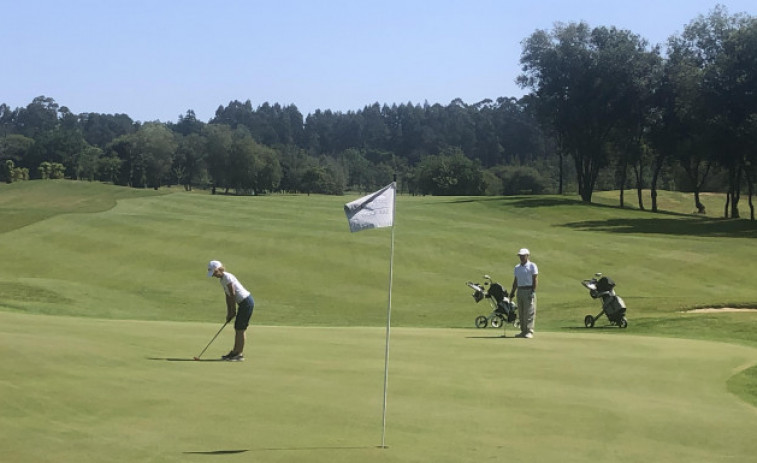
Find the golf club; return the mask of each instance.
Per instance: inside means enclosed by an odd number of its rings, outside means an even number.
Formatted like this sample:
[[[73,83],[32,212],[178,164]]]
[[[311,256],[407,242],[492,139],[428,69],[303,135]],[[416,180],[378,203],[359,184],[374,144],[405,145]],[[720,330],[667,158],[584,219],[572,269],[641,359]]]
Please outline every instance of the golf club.
[[[228,323],[229,321],[227,320],[210,341],[205,347],[199,355],[194,357],[194,360],[199,361],[201,356],[204,354],[207,349],[213,342],[225,327]]]

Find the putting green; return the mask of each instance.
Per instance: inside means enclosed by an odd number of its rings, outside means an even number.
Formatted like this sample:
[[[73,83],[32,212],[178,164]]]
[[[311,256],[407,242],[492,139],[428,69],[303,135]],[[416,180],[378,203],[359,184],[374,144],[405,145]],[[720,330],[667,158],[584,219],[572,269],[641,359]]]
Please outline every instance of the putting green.
[[[397,328],[392,330],[386,439],[388,449],[380,449],[385,333],[382,328],[348,328],[252,326],[246,362],[193,361],[221,324],[100,320],[0,312],[0,460],[11,462],[63,462],[206,461],[208,455],[223,455],[224,461],[393,462],[423,461],[656,462],[691,462],[748,461],[757,455],[757,410],[727,392],[726,380],[740,370],[757,363],[757,349],[723,343],[622,335],[613,330],[540,333],[532,340],[501,338],[499,330]],[[224,331],[204,356],[215,359],[229,348],[232,332]]]

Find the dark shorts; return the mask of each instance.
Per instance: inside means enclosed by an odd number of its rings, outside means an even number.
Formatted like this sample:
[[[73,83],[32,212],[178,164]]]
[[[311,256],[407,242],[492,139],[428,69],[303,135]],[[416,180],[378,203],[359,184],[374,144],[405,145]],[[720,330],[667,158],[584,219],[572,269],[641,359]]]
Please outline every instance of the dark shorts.
[[[238,308],[235,322],[234,326],[235,330],[242,331],[246,330],[248,328],[250,319],[252,315],[254,308],[254,301],[252,297],[253,296],[249,296],[238,304]]]

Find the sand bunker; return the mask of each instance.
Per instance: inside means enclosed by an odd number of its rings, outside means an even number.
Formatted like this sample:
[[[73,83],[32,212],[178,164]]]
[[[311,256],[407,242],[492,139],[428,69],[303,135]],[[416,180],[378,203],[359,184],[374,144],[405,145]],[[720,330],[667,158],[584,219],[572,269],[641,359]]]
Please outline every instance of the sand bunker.
[[[757,313],[757,308],[734,308],[724,307],[722,308],[705,308],[695,309],[684,311],[684,313],[718,313],[741,312],[752,312]]]

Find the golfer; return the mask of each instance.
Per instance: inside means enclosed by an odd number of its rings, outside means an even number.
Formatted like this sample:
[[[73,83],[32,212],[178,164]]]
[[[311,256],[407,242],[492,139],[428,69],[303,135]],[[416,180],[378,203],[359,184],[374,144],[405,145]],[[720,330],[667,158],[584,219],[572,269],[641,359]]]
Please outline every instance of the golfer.
[[[536,311],[536,293],[538,278],[538,270],[537,265],[529,260],[530,252],[527,248],[523,248],[518,251],[520,262],[514,269],[514,277],[511,294],[516,294],[516,300],[521,331],[516,337],[527,338],[532,338],[534,334],[534,326]]]
[[[223,360],[234,361],[240,361],[244,360],[243,352],[246,339],[246,330],[253,312],[254,306],[254,301],[251,294],[238,280],[234,275],[226,271],[222,263],[216,260],[211,260],[208,265],[208,271],[207,276],[219,278],[226,296],[227,315],[226,320],[227,323],[236,317],[235,324],[235,340],[233,349],[227,354],[221,357]]]

